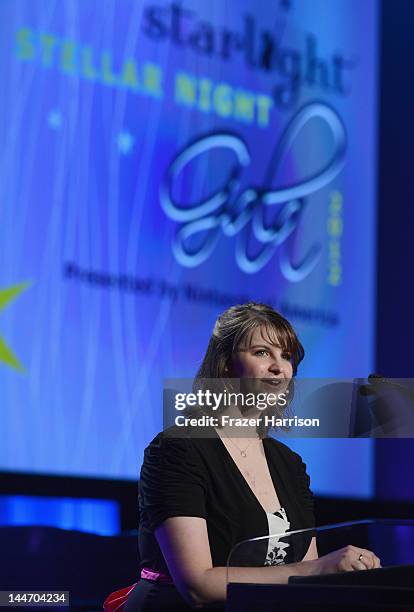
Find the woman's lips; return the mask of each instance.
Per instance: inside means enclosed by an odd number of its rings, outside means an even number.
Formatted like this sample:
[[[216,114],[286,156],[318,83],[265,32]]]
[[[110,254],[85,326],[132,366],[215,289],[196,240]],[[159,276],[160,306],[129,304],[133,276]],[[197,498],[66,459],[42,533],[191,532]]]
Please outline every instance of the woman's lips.
[[[276,379],[264,378],[266,379],[261,379],[261,381],[272,386],[276,386],[275,387],[279,386],[282,382],[283,379]]]

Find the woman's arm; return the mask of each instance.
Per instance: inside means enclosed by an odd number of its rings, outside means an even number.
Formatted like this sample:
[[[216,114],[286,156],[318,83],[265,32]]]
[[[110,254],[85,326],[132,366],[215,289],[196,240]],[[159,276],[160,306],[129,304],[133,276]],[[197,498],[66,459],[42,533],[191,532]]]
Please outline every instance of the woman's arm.
[[[227,578],[227,567],[213,567],[211,556],[206,523],[205,519],[194,517],[173,517],[166,520],[156,531],[156,536],[171,575],[180,593],[193,608],[201,607],[203,604],[226,600]],[[306,563],[295,563],[289,565],[274,567],[244,568],[231,568],[232,581],[238,582],[271,583],[286,583],[291,575],[305,575],[311,572],[311,567]]]
[[[156,536],[171,575],[177,588],[185,600],[194,608],[199,608],[208,603],[225,600],[227,587],[227,567],[213,567],[205,519],[194,517],[172,517],[164,521],[156,530]],[[231,582],[248,582],[268,584],[286,584],[291,575],[311,575],[379,567],[379,559],[370,551],[352,546],[351,545],[317,559],[316,545],[313,537],[305,559],[301,562],[284,565],[265,567],[231,567]],[[359,554],[363,554],[364,562],[359,561]]]
[[[213,567],[211,557],[206,520],[201,518],[180,516],[167,519],[155,532],[170,573],[178,590],[187,602],[194,608],[198,608],[205,604],[226,599],[227,581],[227,567]],[[307,575],[317,572],[317,568],[312,565],[313,560],[274,567],[231,567],[231,582],[251,582],[267,584],[286,584],[290,576]]]
[[[302,561],[306,561],[318,559],[318,553],[316,545],[316,537],[313,537],[307,552]]]

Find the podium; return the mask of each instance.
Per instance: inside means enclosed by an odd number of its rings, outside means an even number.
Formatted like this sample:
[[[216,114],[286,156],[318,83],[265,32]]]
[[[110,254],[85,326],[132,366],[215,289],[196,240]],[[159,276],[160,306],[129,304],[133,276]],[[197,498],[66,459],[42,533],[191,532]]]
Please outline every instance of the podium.
[[[264,612],[285,612],[365,610],[388,612],[403,610],[414,612],[414,521],[400,520],[366,520],[275,534],[242,542],[234,547],[229,556],[227,566],[227,612],[245,612],[258,609]],[[269,583],[242,581],[236,568],[272,566],[277,567],[282,561],[285,568],[298,562],[304,551],[308,549],[311,539],[315,537],[319,557],[349,545],[373,551],[381,560],[381,567],[376,569],[354,570],[345,572],[303,576],[290,575],[287,584]],[[270,567],[265,571],[271,575]]]

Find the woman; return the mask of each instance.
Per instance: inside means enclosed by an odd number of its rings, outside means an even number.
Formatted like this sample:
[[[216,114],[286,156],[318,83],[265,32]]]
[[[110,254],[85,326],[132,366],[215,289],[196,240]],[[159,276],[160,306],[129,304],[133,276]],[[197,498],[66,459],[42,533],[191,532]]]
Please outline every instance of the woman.
[[[125,611],[189,610],[194,608],[215,607],[224,609],[227,577],[226,562],[231,549],[240,541],[269,534],[314,527],[313,501],[305,466],[299,456],[283,444],[270,437],[260,435],[260,428],[253,427],[241,437],[224,426],[215,428],[212,437],[182,437],[172,429],[157,436],[146,449],[140,478],[140,518],[139,541],[141,560],[141,578],[129,596]],[[270,307],[262,304],[249,303],[230,308],[218,318],[196,381],[203,379],[236,379],[257,381],[257,389],[286,389],[304,355],[304,350],[289,322]],[[351,546],[318,558],[315,539],[309,536],[293,542],[291,538],[266,540],[259,568],[256,558],[252,563],[255,567],[232,567],[232,581],[285,584],[291,575],[308,575],[379,567],[379,559],[370,551]],[[245,413],[238,407],[232,404],[226,411],[235,416]]]

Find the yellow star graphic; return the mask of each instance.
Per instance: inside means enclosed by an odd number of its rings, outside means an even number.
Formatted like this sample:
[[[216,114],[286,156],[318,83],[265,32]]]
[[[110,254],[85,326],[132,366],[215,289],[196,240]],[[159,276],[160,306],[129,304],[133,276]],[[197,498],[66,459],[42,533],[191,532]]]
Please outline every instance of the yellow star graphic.
[[[0,289],[0,312],[15,299],[21,293],[30,286],[31,282],[24,282],[5,289]],[[0,337],[0,362],[3,362],[9,366],[21,372],[25,372],[25,369],[11,349],[7,345],[4,340]]]

